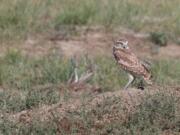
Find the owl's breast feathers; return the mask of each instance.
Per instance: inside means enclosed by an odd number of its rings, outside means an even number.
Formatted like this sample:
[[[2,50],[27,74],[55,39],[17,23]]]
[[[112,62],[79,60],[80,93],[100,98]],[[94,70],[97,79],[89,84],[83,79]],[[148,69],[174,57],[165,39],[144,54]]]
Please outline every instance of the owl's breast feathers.
[[[136,55],[129,50],[122,50],[113,48],[113,53],[114,57],[119,65],[126,71],[127,71],[136,76],[143,76],[143,78],[147,78],[149,79],[151,75],[148,70],[141,62],[136,56]]]

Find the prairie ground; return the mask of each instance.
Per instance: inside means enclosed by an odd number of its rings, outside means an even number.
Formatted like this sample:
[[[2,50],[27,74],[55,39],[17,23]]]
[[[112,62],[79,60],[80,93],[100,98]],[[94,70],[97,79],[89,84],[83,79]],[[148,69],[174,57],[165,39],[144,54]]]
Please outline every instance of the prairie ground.
[[[37,135],[41,134],[80,135],[142,135],[150,135],[154,134],[161,135],[180,135],[180,51],[179,38],[180,2],[177,0],[170,1],[166,0],[157,1],[139,0],[122,0],[118,1],[112,0],[94,0],[90,1],[86,0],[61,0],[57,1],[53,0],[2,0],[0,6],[0,104],[0,134],[6,135],[17,134],[27,135],[32,134]],[[128,79],[126,73],[117,66],[112,54],[112,49],[113,41],[120,38],[128,39],[131,50],[142,60],[151,62],[151,70],[153,77],[153,86],[145,85],[145,89],[141,90],[137,88],[140,81],[139,79],[126,91],[122,89]],[[78,76],[83,76],[90,68],[93,72],[92,76],[85,82],[73,84],[69,83],[71,76],[74,71],[73,58],[77,61]]]

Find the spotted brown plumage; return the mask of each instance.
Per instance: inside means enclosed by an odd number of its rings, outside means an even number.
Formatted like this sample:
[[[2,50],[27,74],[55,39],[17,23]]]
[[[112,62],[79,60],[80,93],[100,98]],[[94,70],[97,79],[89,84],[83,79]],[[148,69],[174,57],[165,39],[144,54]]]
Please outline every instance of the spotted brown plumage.
[[[128,43],[127,41],[119,40],[115,42],[113,48],[113,54],[115,59],[122,69],[126,71],[128,73],[129,77],[129,81],[125,87],[125,89],[127,89],[129,85],[133,82],[136,77],[142,77],[145,81],[148,84],[152,84],[152,83],[150,79],[151,78],[151,74],[147,67],[143,64],[131,50],[128,45]]]

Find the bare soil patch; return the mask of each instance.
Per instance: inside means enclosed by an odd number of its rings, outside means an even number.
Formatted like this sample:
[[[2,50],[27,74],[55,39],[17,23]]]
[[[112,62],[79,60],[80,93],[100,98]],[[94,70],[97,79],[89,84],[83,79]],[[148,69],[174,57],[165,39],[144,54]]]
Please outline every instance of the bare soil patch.
[[[0,50],[2,56],[7,50],[15,48],[22,51],[24,55],[26,55],[32,57],[37,57],[49,55],[54,53],[57,55],[69,57],[76,56],[74,55],[81,56],[87,54],[91,56],[112,56],[112,50],[113,40],[116,40],[120,38],[124,38],[128,40],[131,48],[140,58],[147,59],[163,59],[176,58],[180,58],[180,46],[174,43],[169,42],[167,46],[165,47],[159,47],[151,42],[148,34],[140,33],[136,33],[134,32],[121,29],[119,31],[121,32],[114,32],[106,31],[102,29],[98,28],[86,28],[78,30],[77,35],[69,35],[62,38],[61,34],[47,34],[43,36],[39,36],[37,35],[33,36],[29,36],[26,40],[21,42],[22,43],[14,44],[10,47],[2,45]],[[53,36],[53,41],[52,39]]]

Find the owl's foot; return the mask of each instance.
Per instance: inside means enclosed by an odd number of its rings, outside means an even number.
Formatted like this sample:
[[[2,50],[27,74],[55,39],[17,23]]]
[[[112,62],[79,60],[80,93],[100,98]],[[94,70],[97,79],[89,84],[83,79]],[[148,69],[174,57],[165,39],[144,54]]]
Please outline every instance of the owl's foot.
[[[144,84],[142,80],[141,80],[137,87],[138,89],[143,90],[144,90]]]

